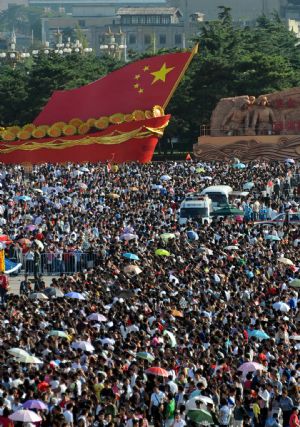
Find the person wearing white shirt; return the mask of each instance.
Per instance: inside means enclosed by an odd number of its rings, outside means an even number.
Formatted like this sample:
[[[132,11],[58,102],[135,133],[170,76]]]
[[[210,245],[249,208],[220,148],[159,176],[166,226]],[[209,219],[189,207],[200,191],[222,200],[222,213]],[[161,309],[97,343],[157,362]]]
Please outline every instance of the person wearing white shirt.
[[[74,419],[72,410],[73,406],[73,404],[71,403],[69,403],[66,405],[66,409],[63,413],[64,418],[68,425],[68,427],[73,427]]]

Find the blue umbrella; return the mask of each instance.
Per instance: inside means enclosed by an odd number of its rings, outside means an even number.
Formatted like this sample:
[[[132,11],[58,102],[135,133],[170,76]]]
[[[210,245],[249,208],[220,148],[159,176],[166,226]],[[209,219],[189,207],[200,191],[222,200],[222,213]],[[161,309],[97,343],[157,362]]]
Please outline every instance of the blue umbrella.
[[[132,253],[123,253],[123,257],[131,260],[139,260],[139,257],[136,255]]]
[[[271,338],[263,331],[261,330],[248,330],[248,335],[249,337],[253,337],[258,338],[260,341]]]
[[[233,165],[233,168],[238,169],[242,169],[246,168],[246,165],[242,163],[237,163]]]
[[[243,190],[250,190],[255,187],[255,186],[254,182],[248,182],[243,185]]]
[[[31,200],[31,197],[24,195],[22,196],[17,196],[16,199],[18,201],[26,201],[24,202],[29,201]]]
[[[8,259],[5,259],[5,273],[8,274],[12,273],[16,271],[22,267],[22,264],[20,263],[16,263]]]
[[[189,240],[194,241],[199,240],[199,236],[195,231],[191,230],[189,231],[187,231],[187,236]]]
[[[85,300],[85,297],[80,293],[74,292],[70,292],[66,294],[65,293],[65,297],[76,299],[83,300]]]
[[[264,238],[267,240],[275,241],[279,241],[281,240],[280,237],[279,237],[276,235],[268,235]]]

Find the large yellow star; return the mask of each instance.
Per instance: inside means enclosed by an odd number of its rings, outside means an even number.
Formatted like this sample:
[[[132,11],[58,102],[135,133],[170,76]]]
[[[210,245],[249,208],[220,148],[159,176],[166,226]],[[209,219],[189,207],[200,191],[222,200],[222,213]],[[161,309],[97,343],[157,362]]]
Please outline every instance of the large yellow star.
[[[166,63],[164,63],[160,69],[160,70],[149,73],[154,76],[152,83],[153,84],[160,80],[164,82],[166,81],[166,75],[174,69],[174,67],[167,68],[166,65]]]

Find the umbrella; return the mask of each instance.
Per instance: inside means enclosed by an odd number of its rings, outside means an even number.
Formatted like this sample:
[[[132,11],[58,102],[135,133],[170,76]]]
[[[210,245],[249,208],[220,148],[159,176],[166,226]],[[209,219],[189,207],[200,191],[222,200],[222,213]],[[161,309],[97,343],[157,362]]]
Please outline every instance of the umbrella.
[[[20,363],[33,364],[43,364],[44,362],[40,359],[32,355],[22,355],[24,356],[19,356],[15,358],[16,361]]]
[[[22,263],[16,263],[8,259],[5,259],[5,272],[6,274],[10,274],[18,270],[22,267]]]
[[[28,225],[25,227],[27,231],[33,231],[37,228],[36,225],[32,224]]]
[[[164,249],[158,249],[156,250],[155,251],[155,255],[160,256],[170,256],[170,252]]]
[[[89,169],[86,167],[82,167],[79,169],[83,172],[89,172]]]
[[[75,292],[70,292],[64,295],[64,296],[69,298],[81,300],[85,300],[86,299],[81,293]]]
[[[124,272],[128,274],[128,273],[135,274],[137,275],[141,273],[142,271],[138,266],[134,265],[129,265],[124,267]]]
[[[274,241],[279,241],[281,240],[279,236],[275,235],[268,235],[264,238],[267,240]]]
[[[116,193],[112,193],[108,194],[108,197],[112,199],[116,199],[120,198],[120,195]]]
[[[75,349],[80,349],[87,352],[93,352],[95,349],[93,345],[87,341],[75,341],[77,342],[73,342],[71,347]]]
[[[28,239],[26,238],[22,238],[17,241],[23,245],[30,246],[32,242]]]
[[[48,408],[48,406],[43,402],[39,400],[27,400],[27,401],[23,403],[23,408],[26,409],[30,409],[47,410]]]
[[[171,332],[167,330],[164,330],[163,335],[168,337],[170,341],[172,349],[173,348],[177,346],[177,342],[174,334]]]
[[[44,192],[40,189],[38,188],[33,190],[36,192],[41,194]]]
[[[162,175],[160,178],[161,181],[168,181],[172,179],[169,175]]]
[[[285,163],[295,164],[295,160],[291,158],[289,158],[285,160]]]
[[[8,418],[13,421],[27,423],[34,423],[42,421],[42,419],[36,412],[26,409],[21,409],[23,410],[19,410],[10,415],[9,416]]]
[[[282,312],[288,312],[290,310],[290,306],[287,304],[283,302],[280,301],[275,303],[272,306],[274,309]]]
[[[120,237],[121,240],[128,241],[135,239],[138,239],[138,236],[134,234],[130,233],[124,233],[126,234],[122,234]]]
[[[195,409],[199,409],[197,406],[197,402],[201,402],[201,403],[214,405],[214,401],[209,397],[200,395],[188,400],[186,403],[186,409],[187,411]]]
[[[33,292],[35,293],[30,293],[29,295],[29,299],[36,300],[48,300],[48,296],[41,292]]]
[[[183,318],[183,313],[180,311],[176,309],[175,309],[171,311],[172,316],[177,317]]]
[[[238,371],[242,372],[245,377],[249,372],[261,371],[265,371],[266,369],[263,365],[256,362],[245,362],[247,363],[243,363],[238,369]]]
[[[227,246],[223,249],[228,250],[239,250],[240,249],[239,246],[233,245],[229,246]]]
[[[44,250],[44,245],[40,240],[36,239],[35,238],[34,243],[42,250]]]
[[[166,379],[169,375],[168,371],[160,367],[149,367],[145,372],[146,374],[150,374],[155,376],[159,376],[166,377]]]
[[[90,314],[87,318],[87,320],[92,321],[102,322],[106,322],[107,320],[107,319],[104,315],[97,313],[94,313]]]
[[[33,292],[29,294],[29,299],[34,300],[48,300],[48,296],[41,292]]]
[[[7,244],[13,243],[12,242],[12,241],[8,235],[0,235],[0,242]]]
[[[199,240],[199,236],[198,233],[194,232],[196,231],[191,230],[189,231],[187,231],[187,235],[188,239],[192,241],[196,241]]]
[[[64,293],[58,288],[52,287],[48,287],[50,288],[46,288],[43,292],[49,297],[54,297],[58,298],[60,297],[64,297]]]
[[[139,257],[136,255],[132,253],[123,253],[122,257],[123,256],[125,258],[132,260],[139,260]]]
[[[24,201],[24,202],[32,200],[31,199],[31,197],[24,195],[20,196],[18,196],[14,198],[18,201]]]
[[[187,415],[187,419],[195,423],[204,425],[210,424],[214,424],[211,414],[207,411],[203,409],[194,409],[188,411],[186,417]]]
[[[8,353],[13,356],[16,357],[28,356],[29,354],[28,352],[21,348],[9,348],[11,349],[7,350]]]
[[[164,233],[160,235],[160,238],[165,241],[167,242],[170,239],[175,239],[176,237],[177,236],[173,233]]]
[[[292,340],[300,341],[300,335],[293,335],[289,336],[289,339]]]
[[[244,216],[244,211],[238,209],[233,206],[228,205],[215,211],[213,211],[211,215],[214,216],[235,216],[239,215]]]
[[[296,279],[292,280],[289,284],[291,286],[295,288],[300,288],[300,279]]]
[[[136,357],[142,359],[146,360],[150,362],[154,362],[153,361],[155,358],[151,353],[147,352],[138,352],[136,355]]]
[[[51,330],[48,335],[51,336],[55,336],[63,338],[69,338],[68,334],[66,332],[59,330]]]
[[[250,189],[254,188],[255,184],[252,182],[248,182],[243,185],[243,190],[252,190]]]
[[[233,165],[233,168],[238,169],[245,169],[246,167],[247,166],[243,163],[237,163]]]
[[[196,168],[195,172],[197,173],[201,173],[205,172],[205,169],[202,167],[198,167],[200,168]]]
[[[265,339],[269,339],[270,337],[264,331],[260,330],[249,330],[248,332],[248,336],[257,338],[261,341]]]
[[[290,259],[283,257],[279,258],[278,257],[278,262],[280,262],[287,265],[294,265],[294,264]]]

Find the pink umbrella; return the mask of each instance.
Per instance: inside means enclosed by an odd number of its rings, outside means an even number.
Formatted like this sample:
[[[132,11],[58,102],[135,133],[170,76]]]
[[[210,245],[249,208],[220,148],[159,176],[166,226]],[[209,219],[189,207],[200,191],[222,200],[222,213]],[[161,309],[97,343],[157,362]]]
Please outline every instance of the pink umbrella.
[[[243,223],[243,216],[239,215],[238,214],[235,218],[236,222],[241,223]]]
[[[168,377],[169,373],[164,369],[160,367],[150,367],[146,371],[145,370],[146,374],[151,374],[157,376]]]
[[[33,231],[37,228],[36,225],[32,224],[26,226],[26,230],[31,231]]]
[[[8,418],[13,421],[25,422],[32,423],[39,422],[43,419],[40,416],[33,411],[27,409],[23,409],[15,412],[11,415]]]
[[[245,377],[249,372],[261,371],[265,371],[267,369],[262,364],[255,362],[245,362],[247,363],[243,363],[238,369],[238,371],[241,371]]]

